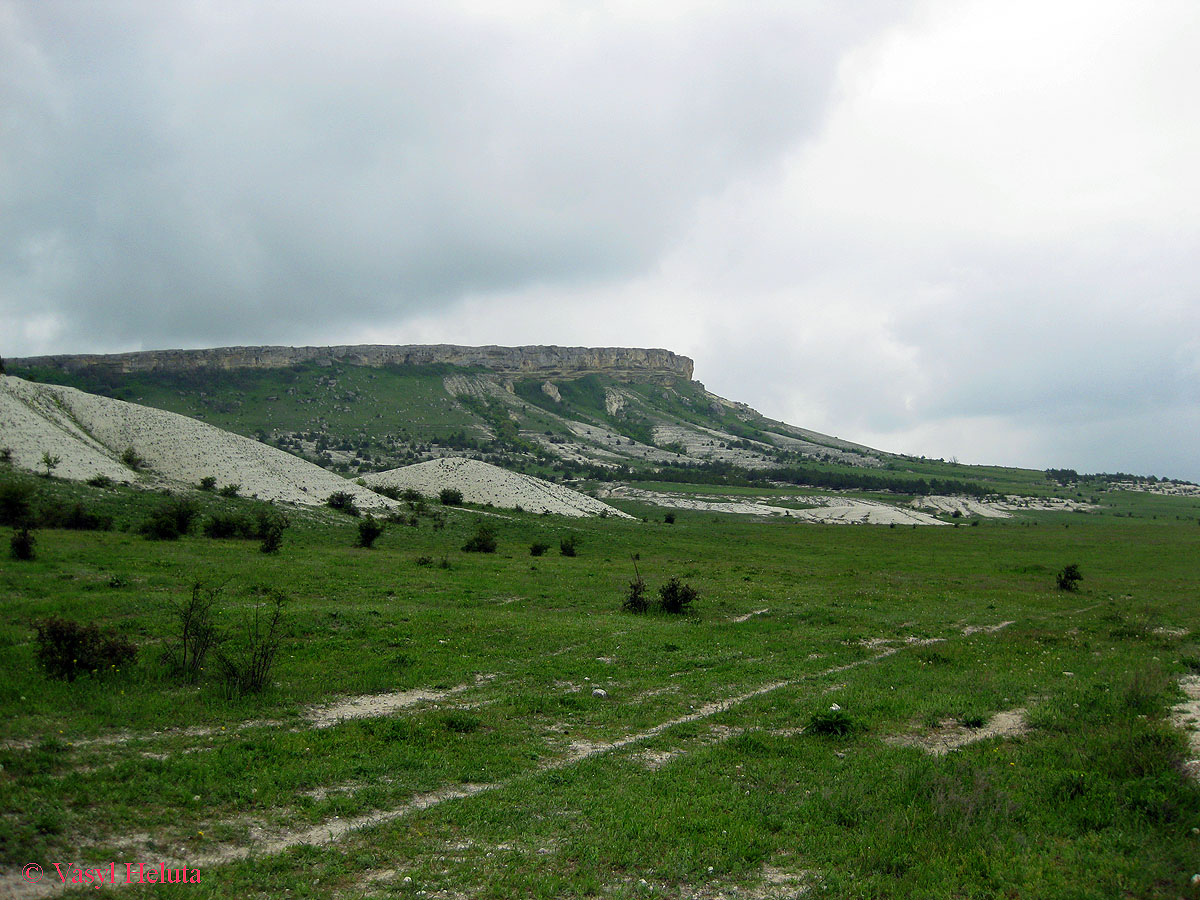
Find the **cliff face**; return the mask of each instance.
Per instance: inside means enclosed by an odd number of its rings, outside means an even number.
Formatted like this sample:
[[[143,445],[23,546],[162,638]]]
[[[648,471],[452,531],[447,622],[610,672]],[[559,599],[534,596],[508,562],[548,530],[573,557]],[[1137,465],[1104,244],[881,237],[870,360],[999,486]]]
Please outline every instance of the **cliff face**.
[[[619,378],[672,377],[693,378],[693,360],[663,349],[532,346],[521,347],[434,345],[356,345],[323,347],[282,347],[258,346],[187,350],[148,351],[101,355],[63,355],[10,359],[12,366],[50,366],[70,372],[105,372],[114,374],[274,368],[281,368],[304,363],[330,364],[337,362],[365,366],[445,364],[468,367],[482,367],[507,375],[574,377],[595,372]]]

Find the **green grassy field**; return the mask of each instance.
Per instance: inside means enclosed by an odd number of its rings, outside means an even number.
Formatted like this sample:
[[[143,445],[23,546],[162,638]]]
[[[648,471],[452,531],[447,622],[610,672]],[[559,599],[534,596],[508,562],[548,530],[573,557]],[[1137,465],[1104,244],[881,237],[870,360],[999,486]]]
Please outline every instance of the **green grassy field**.
[[[1200,869],[1200,789],[1185,776],[1186,739],[1166,721],[1182,675],[1200,670],[1200,501],[1111,493],[1097,514],[1033,514],[961,528],[816,526],[678,511],[675,522],[584,520],[447,508],[444,526],[390,524],[371,551],[354,546],[358,520],[331,511],[293,512],[281,552],[266,556],[254,540],[150,541],[131,531],[161,497],[34,479],[46,502],[85,504],[114,516],[114,531],[37,530],[36,560],[0,559],[0,700],[4,713],[0,734],[0,895],[20,895],[23,865],[41,864],[44,885],[59,882],[53,865],[186,864],[202,872],[188,897],[642,897],[1014,897],[1200,897],[1190,875]],[[287,594],[282,642],[265,692],[234,696],[211,668],[194,685],[172,677],[160,659],[181,629],[173,610],[199,583],[218,590],[219,624],[236,635],[273,588]],[[114,627],[139,647],[136,662],[100,677],[50,679],[37,664],[34,623],[53,615]],[[700,591],[688,616],[621,611],[636,557],[651,594],[672,575]],[[936,755],[901,739],[984,730],[995,715],[1019,710],[1023,728]],[[321,727],[321,706],[359,695],[384,695],[379,712]],[[253,510],[252,502],[198,494],[199,524],[214,511]],[[496,554],[461,552],[482,521],[496,530]],[[1054,575],[1071,562],[1084,574],[1078,592],[1057,591]],[[560,556],[560,539],[574,535],[579,555]],[[836,721],[847,733],[821,734],[813,721]],[[545,556],[530,556],[532,542],[550,544]]]

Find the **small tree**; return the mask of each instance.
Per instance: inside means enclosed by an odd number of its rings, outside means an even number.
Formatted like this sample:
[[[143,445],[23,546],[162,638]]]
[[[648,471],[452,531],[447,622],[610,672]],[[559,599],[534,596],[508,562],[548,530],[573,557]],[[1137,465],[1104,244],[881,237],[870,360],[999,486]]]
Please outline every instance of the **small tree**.
[[[464,502],[461,490],[453,488],[442,488],[439,493],[439,499],[443,506],[460,506]]]
[[[281,548],[283,531],[289,527],[290,523],[286,516],[274,509],[267,509],[258,511],[257,518],[257,536],[262,540],[261,551],[267,554],[274,554]]]
[[[677,577],[673,576],[659,590],[660,606],[665,613],[680,614],[687,612],[698,597],[698,592],[686,583],[681,583]]]
[[[210,492],[215,490],[217,481],[216,477],[211,475],[202,477],[199,481],[199,489],[206,492]]]
[[[10,555],[17,560],[26,561],[35,559],[35,548],[36,540],[29,527],[21,527],[14,530],[10,542]]]
[[[367,516],[360,521],[358,528],[358,538],[357,545],[362,548],[369,549],[372,547],[375,541],[382,533],[384,529],[384,525],[372,516]]]
[[[627,612],[643,613],[649,609],[649,602],[647,598],[647,588],[637,568],[636,562],[637,556],[631,556],[635,572],[635,578],[630,582],[622,606]]]
[[[473,552],[494,553],[497,548],[497,540],[494,531],[488,526],[481,523],[478,527],[475,535],[469,539],[462,549],[465,552]]]
[[[578,538],[574,535],[570,535],[560,539],[560,552],[562,556],[571,557],[575,557],[577,553]]]
[[[1058,589],[1064,591],[1076,591],[1078,588],[1078,583],[1083,577],[1077,564],[1070,564],[1066,566],[1057,574],[1056,579]]]
[[[330,494],[326,501],[327,505],[332,508],[346,513],[349,515],[357,517],[360,513],[354,502],[353,496],[349,493],[345,491],[338,491]]]
[[[52,455],[48,451],[43,453],[40,463],[46,468],[45,477],[49,478],[52,472],[61,462],[61,457],[57,455]]]

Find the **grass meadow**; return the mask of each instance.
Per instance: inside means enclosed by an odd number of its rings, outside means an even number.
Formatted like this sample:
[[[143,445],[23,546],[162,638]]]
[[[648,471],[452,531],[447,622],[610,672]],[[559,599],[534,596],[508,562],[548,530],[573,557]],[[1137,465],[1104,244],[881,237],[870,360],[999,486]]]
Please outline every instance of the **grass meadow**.
[[[1168,722],[1180,677],[1200,670],[1200,501],[1129,494],[1106,494],[1096,513],[1035,513],[950,527],[816,526],[678,511],[667,525],[660,510],[623,504],[639,521],[587,520],[445,508],[443,522],[389,523],[372,550],[356,547],[357,520],[330,510],[292,511],[281,551],[264,555],[255,540],[203,538],[199,528],[176,541],[151,541],[129,529],[159,500],[155,495],[34,480],[46,499],[111,511],[113,531],[37,530],[35,560],[0,559],[0,896],[94,896],[94,886],[61,886],[55,867],[189,866],[201,880],[172,890],[190,897],[681,898],[751,897],[1020,898],[1200,897],[1200,788],[1186,776],[1187,739]],[[285,594],[280,645],[265,691],[237,694],[208,665],[194,684],[172,674],[161,658],[181,637],[178,610],[198,584],[213,596],[216,625],[236,641],[273,592]],[[38,664],[35,623],[55,616],[114,628],[139,649],[134,663],[71,681],[49,678]],[[621,610],[635,566],[652,594],[673,575],[700,592],[688,615]],[[1012,714],[1021,727],[934,755],[919,744],[940,734],[983,735],[998,714]],[[253,502],[200,494],[198,524],[216,510],[253,510]],[[460,550],[482,522],[496,532],[495,554]],[[1057,590],[1054,576],[1073,562],[1084,576],[1076,592]],[[359,697],[353,719],[321,718],[332,702]],[[26,884],[21,868],[35,862],[44,870],[40,884]],[[577,556],[559,554],[562,538],[577,538]],[[102,887],[134,895],[158,886]]]

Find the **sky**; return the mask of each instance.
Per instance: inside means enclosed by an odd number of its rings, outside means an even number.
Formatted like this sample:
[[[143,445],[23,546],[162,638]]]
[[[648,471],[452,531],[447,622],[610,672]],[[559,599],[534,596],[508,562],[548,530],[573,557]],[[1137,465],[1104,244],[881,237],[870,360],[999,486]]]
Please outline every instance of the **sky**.
[[[263,344],[422,343],[664,347],[694,358],[696,379],[773,417],[890,451],[966,462],[1200,478],[1200,7],[1192,0],[655,0],[438,0],[0,0],[0,356]]]

